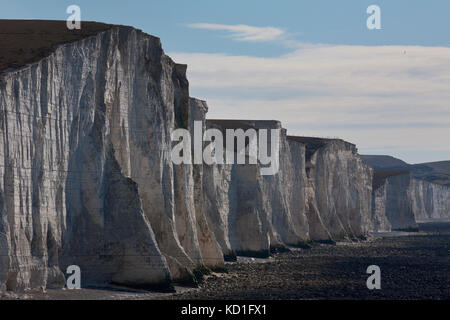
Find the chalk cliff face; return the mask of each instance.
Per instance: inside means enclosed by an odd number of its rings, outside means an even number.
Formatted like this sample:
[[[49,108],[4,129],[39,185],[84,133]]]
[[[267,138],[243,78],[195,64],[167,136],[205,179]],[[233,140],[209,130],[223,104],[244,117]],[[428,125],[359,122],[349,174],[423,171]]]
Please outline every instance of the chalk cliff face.
[[[203,263],[210,268],[224,268],[224,256],[221,247],[214,234],[213,229],[215,226],[212,221],[208,221],[206,213],[207,207],[206,195],[203,184],[204,175],[204,163],[200,164],[195,164],[187,167],[192,167],[192,172],[194,184],[194,192],[192,198],[194,202],[194,208],[198,239]],[[201,121],[203,131],[206,127],[205,118],[208,108],[205,102],[194,98],[190,98],[189,103],[189,130],[193,138],[194,136],[194,121]]]
[[[268,121],[233,120],[207,120],[207,128],[217,129],[225,135],[227,129],[280,129],[279,144],[280,148],[279,169],[277,175],[261,175],[261,163],[240,165],[235,164],[213,165],[205,166],[204,187],[207,200],[207,214],[217,238],[225,255],[239,254],[263,256],[268,254],[270,250],[281,249],[287,245],[304,245],[307,240],[337,240],[345,238],[357,238],[367,235],[372,229],[371,213],[372,169],[361,160],[354,145],[340,140],[286,136],[286,132],[278,122]]]
[[[309,230],[310,238],[314,240],[329,240],[347,238],[357,238],[365,235],[372,229],[371,216],[372,169],[363,162],[357,153],[356,147],[352,144],[338,139],[328,139],[301,137],[289,137],[293,142],[305,144],[306,175],[308,180],[306,191],[306,212],[310,225]]]
[[[262,175],[261,170],[261,163],[250,164],[248,157],[245,164],[214,164],[205,166],[204,183],[204,188],[207,207],[207,215],[226,258],[232,259],[236,253],[253,256],[269,256],[270,251],[282,249],[287,245],[304,245],[305,241],[309,240],[308,222],[305,214],[305,192],[306,182],[304,166],[304,146],[300,144],[290,145],[286,138],[286,132],[278,121],[226,120],[206,120],[207,128],[220,130],[225,137],[227,129],[235,130],[240,129],[245,131],[251,129],[258,133],[260,129],[273,130],[279,130],[278,142],[280,154],[277,175]],[[269,140],[269,149],[273,142]]]
[[[410,165],[401,160],[389,156],[379,155],[364,155],[363,160],[375,169],[374,184],[374,207],[373,212],[376,217],[374,221],[377,221],[374,226],[375,230],[385,231],[390,229],[383,216],[386,210],[386,206],[390,207],[386,202],[387,198],[391,196],[386,193],[393,192],[392,199],[399,196],[403,197],[403,201],[408,202],[410,206],[402,205],[401,208],[408,210],[411,208],[416,220],[441,219],[445,219],[450,217],[450,188],[448,184],[449,168],[449,161],[443,161]],[[402,179],[403,183],[402,190],[407,188],[407,192],[401,192],[389,186],[392,182],[390,176],[394,176],[402,173],[410,176],[410,181],[406,178]],[[411,222],[412,218],[404,220],[405,225],[396,227],[407,229],[412,226]],[[408,215],[412,214],[404,212],[399,214]]]
[[[284,244],[292,246],[303,246],[306,241],[310,240],[309,233],[309,224],[306,215],[305,209],[306,189],[307,182],[305,168],[305,147],[301,144],[292,143],[287,139],[286,130],[280,128],[279,151],[280,155],[279,162],[279,169],[277,175],[263,175],[263,193],[268,214],[268,218],[272,227],[271,238],[272,246],[276,249]]]
[[[224,260],[233,260],[237,255],[264,256],[290,246],[305,246],[309,240],[329,241],[363,237],[371,231],[415,227],[414,212],[417,218],[449,216],[448,190],[403,176],[390,177],[376,188],[372,188],[372,169],[363,162],[353,144],[340,140],[287,136],[279,121],[233,120],[206,120],[207,107],[206,102],[190,97],[185,65],[176,64],[163,52],[159,39],[129,27],[102,25],[102,29],[58,46],[38,61],[0,73],[0,290],[18,290],[44,286],[63,287],[66,266],[78,265],[82,272],[82,285],[97,283],[116,283],[129,286],[171,286],[172,282],[195,282],[197,274],[206,268],[224,268]],[[276,174],[266,176],[267,166],[261,162],[251,163],[247,154],[245,164],[218,163],[172,164],[172,135],[175,129],[185,129],[194,137],[208,129],[214,129],[226,136],[226,129],[276,130],[279,134],[268,138],[268,147],[279,144],[279,155],[276,159]],[[189,152],[195,155],[195,145],[192,139]],[[200,152],[210,144],[203,141]],[[200,120],[200,133],[194,122]],[[230,150],[237,157],[238,148]]]
[[[450,187],[433,183],[424,180],[412,179],[408,196],[409,195],[413,210],[416,220],[441,219],[450,219]]]
[[[393,229],[417,229],[417,221],[421,220],[440,219],[448,219],[450,216],[450,188],[443,185],[437,184],[423,180],[414,178],[409,171],[399,170],[376,170],[374,174],[374,179],[372,201],[372,218],[374,231],[390,231]]]
[[[385,175],[380,182],[374,185],[373,200],[373,211],[374,231],[406,230],[413,229],[417,229],[417,226],[411,201],[409,195],[412,181],[410,173],[394,173],[391,175]],[[382,172],[375,172],[375,179],[377,180],[376,176],[382,174]]]
[[[185,66],[177,65],[163,53],[159,39],[128,27],[113,27],[86,38],[59,46],[45,58],[14,71],[2,73],[0,84],[0,133],[2,140],[0,144],[0,288],[15,290],[62,283],[65,267],[74,264],[81,266],[84,284],[92,282],[114,282],[134,286],[168,285],[170,280],[190,278],[193,269],[205,264],[215,267],[223,265],[223,259],[202,212],[194,203],[202,189],[198,185],[202,173],[191,166],[173,167],[170,155],[172,145],[171,133],[175,127],[188,126],[190,106]]]
[[[372,199],[372,217],[373,231],[378,232],[389,232],[393,229],[390,222],[386,215],[386,211],[387,187],[385,183],[373,190]]]
[[[270,255],[272,228],[267,209],[263,192],[263,180],[260,163],[250,164],[247,156],[244,164],[237,164],[236,148],[234,164],[230,163],[205,165],[204,186],[207,203],[207,214],[215,232],[217,239],[221,246],[224,254],[227,259],[233,260],[235,254],[264,257]],[[277,121],[218,120],[206,120],[206,128],[218,130],[226,138],[226,129],[240,129],[245,130],[254,129],[257,133],[259,129],[280,129],[282,125]],[[225,150],[230,148],[224,140]]]

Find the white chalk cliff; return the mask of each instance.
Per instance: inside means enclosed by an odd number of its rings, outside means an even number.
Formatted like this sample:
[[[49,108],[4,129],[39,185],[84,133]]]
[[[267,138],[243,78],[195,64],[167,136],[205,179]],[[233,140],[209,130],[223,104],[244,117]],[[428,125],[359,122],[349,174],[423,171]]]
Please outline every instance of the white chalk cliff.
[[[84,282],[115,282],[132,286],[166,285],[172,280],[189,280],[194,269],[204,266],[223,267],[223,257],[211,238],[211,233],[201,210],[196,210],[194,196],[199,190],[193,186],[198,174],[192,166],[174,167],[171,160],[171,133],[176,126],[188,125],[189,104],[188,83],[185,76],[186,66],[176,64],[163,53],[159,39],[129,27],[113,27],[108,30],[74,42],[60,45],[46,57],[36,62],[2,74],[0,90],[1,120],[0,133],[2,140],[0,147],[1,166],[0,175],[0,287],[15,290],[62,282],[62,273],[67,265],[80,265]]]
[[[267,256],[273,251],[284,250],[289,246],[307,246],[309,241],[328,241],[363,238],[372,231],[415,226],[413,209],[417,217],[437,217],[449,212],[448,193],[425,183],[404,181],[402,177],[389,178],[385,184],[372,195],[372,169],[361,160],[355,145],[338,139],[324,139],[288,136],[279,121],[235,120],[205,120],[208,108],[205,102],[190,97],[185,65],[176,64],[163,52],[159,39],[130,27],[113,26],[92,35],[56,46],[45,57],[13,69],[3,70],[0,78],[0,290],[20,290],[44,286],[63,287],[66,266],[77,265],[82,269],[82,284],[113,283],[134,287],[170,287],[173,282],[195,283],[197,276],[208,269],[224,268],[224,260],[233,260],[238,255]],[[194,121],[202,121],[202,129],[215,128],[222,132],[228,129],[280,129],[279,142],[280,152],[278,173],[274,175],[262,175],[262,164],[173,164],[171,152],[173,145],[171,134],[176,128],[183,128],[194,134]]]
[[[377,170],[374,175],[374,179],[372,199],[372,213],[373,231],[378,231],[382,232],[394,230],[417,230],[417,221],[446,219],[450,218],[450,188],[443,185],[437,184],[424,180],[414,178],[410,172],[402,170],[398,171],[382,170]]]
[[[450,187],[418,179],[413,179],[411,183],[408,196],[411,198],[412,207],[416,220],[429,220],[450,219]]]
[[[383,178],[377,186],[374,186],[373,199],[373,210],[374,230],[379,231],[404,230],[418,229],[409,195],[412,180],[410,173],[396,173]]]

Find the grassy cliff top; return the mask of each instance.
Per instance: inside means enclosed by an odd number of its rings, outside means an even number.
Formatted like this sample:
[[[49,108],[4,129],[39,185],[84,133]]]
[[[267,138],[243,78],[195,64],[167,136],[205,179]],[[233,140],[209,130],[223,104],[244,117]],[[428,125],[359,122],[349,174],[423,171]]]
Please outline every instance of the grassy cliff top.
[[[373,177],[373,181],[372,186],[374,191],[375,190],[382,186],[385,183],[386,179],[392,176],[400,175],[405,174],[410,174],[410,171],[406,170],[374,170]]]
[[[112,25],[95,22],[87,22],[81,21],[81,30],[69,30],[66,25],[66,21],[46,20],[0,20],[0,74],[7,69],[17,69],[27,64],[35,62],[49,55],[57,45],[64,43],[76,41],[109,29],[113,26]]]
[[[409,170],[415,178],[438,184],[445,186],[450,187],[450,161],[443,161],[414,164],[409,164],[401,160],[391,156],[381,155],[362,155],[363,160],[375,170],[393,171],[400,170]]]

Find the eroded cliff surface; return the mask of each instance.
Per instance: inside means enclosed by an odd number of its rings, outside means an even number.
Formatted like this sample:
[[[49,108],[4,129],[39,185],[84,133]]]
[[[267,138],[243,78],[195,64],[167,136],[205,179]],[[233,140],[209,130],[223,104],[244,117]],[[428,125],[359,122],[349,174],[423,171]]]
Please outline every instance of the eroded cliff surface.
[[[413,179],[410,186],[409,195],[413,210],[416,220],[443,219],[450,219],[450,187],[418,179]]]
[[[373,202],[373,211],[374,231],[407,230],[416,230],[417,226],[411,200],[409,196],[412,180],[410,173],[402,171],[374,171]]]
[[[321,240],[325,241],[365,237],[372,229],[371,212],[372,192],[372,169],[361,160],[354,145],[341,140],[286,136],[286,130],[282,128],[280,123],[271,121],[231,120],[207,120],[207,128],[214,128],[226,135],[226,131],[239,128],[246,130],[276,129],[280,131],[279,140],[279,169],[276,175],[261,175],[261,163],[251,164],[226,164],[206,166],[204,178],[204,188],[208,204],[207,216],[210,220],[216,235],[225,255],[236,252],[240,254],[263,256],[274,250],[282,249],[286,246],[304,246],[308,240]]]
[[[0,97],[1,113],[0,126],[1,142],[0,199],[0,287],[15,290],[43,286],[54,282],[61,284],[65,267],[72,264],[81,266],[84,282],[115,282],[132,286],[168,285],[171,279],[185,280],[192,276],[192,270],[205,263],[217,266],[223,265],[223,258],[218,255],[201,211],[195,209],[194,196],[199,191],[195,187],[195,179],[199,179],[192,166],[174,167],[171,160],[171,134],[174,128],[185,125],[190,108],[185,66],[177,65],[163,53],[159,39],[129,27],[115,26],[82,39],[58,46],[43,59],[1,75]]]
[[[206,120],[207,103],[190,97],[185,65],[176,64],[162,51],[160,40],[130,27],[101,25],[91,32],[69,39],[67,43],[46,47],[45,56],[25,61],[32,63],[7,70],[0,75],[0,261],[0,289],[18,290],[46,286],[63,287],[65,268],[70,265],[81,266],[83,285],[94,283],[117,283],[129,286],[170,286],[173,281],[193,283],[197,273],[209,268],[223,268],[225,260],[233,260],[237,255],[268,256],[271,252],[293,246],[306,246],[308,241],[331,241],[364,237],[370,232],[415,227],[414,212],[417,217],[441,217],[448,213],[448,190],[400,176],[390,177],[373,187],[373,170],[362,161],[354,145],[343,140],[288,136],[279,121],[235,120]],[[245,150],[245,164],[229,163],[173,163],[172,154],[174,129],[185,129],[192,137],[189,151],[195,157],[195,135],[203,136],[206,129],[214,129],[226,136],[227,129],[253,130],[258,134],[265,130],[275,130],[279,135],[267,137],[268,150],[278,144],[279,157],[274,158],[276,169],[274,174],[267,174],[267,165],[258,160],[252,164],[248,153],[252,147],[245,140],[243,150],[231,149],[234,159]],[[202,141],[200,153],[210,143]]]
[[[375,170],[374,173],[372,212],[373,227],[374,231],[389,231],[392,229],[399,229],[412,230],[417,229],[417,221],[422,220],[431,220],[448,219],[450,216],[450,189],[444,185],[434,183],[424,180],[414,178],[412,174],[406,170]]]
[[[372,169],[361,160],[354,145],[339,139],[329,139],[289,136],[288,139],[305,145],[305,151],[306,175],[308,179],[307,190],[307,215],[310,222],[310,238],[314,240],[334,240],[346,238],[356,238],[363,237],[372,230],[371,213]]]
[[[450,186],[448,182],[449,170],[449,161],[444,161],[416,164],[412,165],[398,159],[389,156],[375,155],[367,155],[362,158],[375,169],[376,173],[374,177],[374,199],[376,199],[378,208],[374,208],[374,213],[382,212],[386,196],[386,177],[397,175],[402,173],[411,175],[409,185],[407,192],[400,195],[407,198],[413,212],[416,220],[421,220],[448,219],[450,216]]]
[[[207,200],[207,215],[212,225],[215,225],[214,230],[226,258],[232,260],[236,254],[267,257],[270,253],[272,228],[263,194],[263,179],[261,173],[260,163],[251,164],[248,157],[248,139],[243,151],[246,155],[244,164],[237,164],[237,140],[235,146],[228,146],[224,140],[224,149],[234,154],[232,163],[226,161],[226,151],[224,155],[224,163],[205,165],[204,187]],[[231,130],[240,129],[246,131],[251,129],[258,133],[259,128],[269,129],[267,128],[279,129],[282,125],[277,121],[227,120],[206,120],[206,129],[218,130],[225,138],[227,129]]]

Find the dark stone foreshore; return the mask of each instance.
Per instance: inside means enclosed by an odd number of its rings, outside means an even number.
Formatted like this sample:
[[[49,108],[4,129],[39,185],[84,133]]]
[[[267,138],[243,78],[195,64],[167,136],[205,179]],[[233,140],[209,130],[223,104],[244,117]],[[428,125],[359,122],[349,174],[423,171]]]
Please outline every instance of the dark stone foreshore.
[[[412,233],[401,232],[377,235],[364,241],[340,242],[334,244],[312,243],[309,248],[291,248],[290,252],[277,253],[266,259],[238,257],[238,262],[227,262],[225,272],[214,272],[206,276],[197,288],[176,287],[178,293],[152,292],[115,287],[105,288],[91,288],[79,290],[49,290],[45,293],[33,291],[6,296],[2,298],[17,299],[215,299],[219,300],[238,299],[260,300],[299,299],[352,299],[356,300],[399,299],[427,299],[450,300],[450,222],[440,223],[432,223],[419,224],[421,231]],[[381,268],[381,290],[369,290],[366,286],[367,277],[366,270],[368,266],[375,264]]]
[[[236,263],[227,265],[228,273],[219,275],[214,274],[206,279],[201,285],[201,290],[172,295],[173,299],[249,299],[253,300],[278,299],[392,299],[450,299],[450,223],[429,223],[421,225],[421,232],[392,234],[386,237],[377,237],[361,242],[340,242],[335,245],[312,244],[311,249],[294,249],[290,252],[277,254],[271,258],[263,260],[241,259]],[[381,270],[381,290],[369,290],[366,286],[367,277],[366,270],[369,265],[378,265]]]

